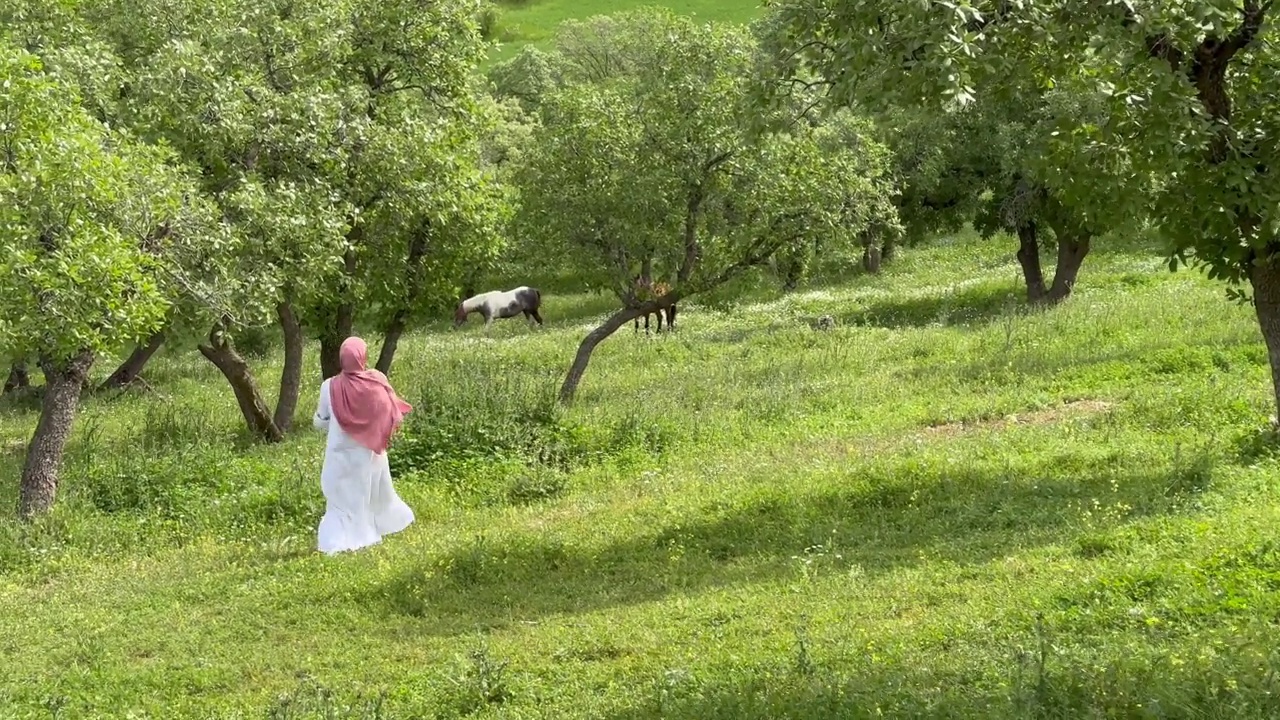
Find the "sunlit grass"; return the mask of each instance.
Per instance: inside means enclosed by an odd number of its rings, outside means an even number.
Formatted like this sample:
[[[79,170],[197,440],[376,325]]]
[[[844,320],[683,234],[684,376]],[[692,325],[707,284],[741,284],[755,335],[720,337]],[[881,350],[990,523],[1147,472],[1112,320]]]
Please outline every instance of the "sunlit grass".
[[[145,374],[154,391],[92,397],[78,423],[57,512],[30,528],[12,521],[15,480],[0,492],[0,706],[5,717],[153,717],[260,717],[291,702],[299,717],[324,717],[325,706],[359,705],[345,717],[369,717],[380,692],[384,717],[710,718],[837,717],[1275,717],[1273,623],[1280,609],[1275,460],[1261,430],[1270,411],[1266,355],[1249,310],[1224,301],[1221,287],[1193,273],[1165,273],[1156,254],[1112,243],[1087,260],[1075,298],[1048,313],[1023,310],[1009,241],[982,243],[967,235],[906,254],[884,274],[779,295],[764,288],[730,311],[686,302],[677,333],[647,339],[626,328],[598,348],[573,409],[562,411],[549,402],[581,336],[610,310],[603,296],[550,294],[541,331],[516,320],[451,332],[445,320],[403,341],[392,381],[418,408],[393,453],[399,490],[420,520],[368,552],[327,559],[311,551],[323,503],[317,483],[324,439],[308,430],[319,370],[311,354],[297,432],[281,447],[245,443],[234,401],[215,369],[193,352],[170,349]],[[14,479],[35,414],[9,405],[0,413],[1,471]],[[274,386],[278,356],[257,365],[264,387]],[[821,314],[837,319],[832,331],[811,328]]]
[[[747,23],[755,19],[761,11],[758,0],[665,0],[660,3],[644,0],[507,0],[498,3],[499,19],[496,38],[501,44],[490,52],[490,63],[511,58],[522,46],[530,44],[546,50],[557,26],[565,20],[586,18],[595,15],[619,12],[657,4],[676,12],[708,21]]]

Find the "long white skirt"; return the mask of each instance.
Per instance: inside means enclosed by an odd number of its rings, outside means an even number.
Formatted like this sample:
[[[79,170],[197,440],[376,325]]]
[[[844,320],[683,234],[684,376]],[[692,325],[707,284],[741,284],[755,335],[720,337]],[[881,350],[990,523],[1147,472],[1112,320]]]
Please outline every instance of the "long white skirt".
[[[402,531],[415,521],[414,513],[400,498],[393,487],[386,453],[375,453],[357,442],[343,430],[329,412],[328,380],[321,387],[321,398],[315,419],[316,426],[327,431],[327,444],[321,477],[321,488],[326,499],[326,510],[318,525],[318,549],[327,554],[357,549],[380,543],[381,537]]]

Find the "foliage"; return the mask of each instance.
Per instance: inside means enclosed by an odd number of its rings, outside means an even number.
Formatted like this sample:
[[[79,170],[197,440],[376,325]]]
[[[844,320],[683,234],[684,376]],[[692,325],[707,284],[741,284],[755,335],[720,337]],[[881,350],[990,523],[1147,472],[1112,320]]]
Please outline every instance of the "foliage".
[[[6,310],[0,322],[0,345],[15,358],[39,354],[62,360],[86,349],[101,354],[151,333],[163,319],[170,303],[164,289],[180,271],[173,247],[193,246],[216,237],[192,237],[182,219],[188,208],[199,203],[191,198],[193,187],[165,149],[146,146],[90,117],[81,107],[74,87],[43,69],[38,59],[0,40],[0,145],[3,149],[3,166],[0,170],[0,278],[0,302]],[[185,242],[173,240],[175,229]]]
[[[596,31],[616,33],[619,62],[543,98],[531,152],[516,181],[521,193],[521,229],[549,255],[568,253],[592,272],[594,284],[610,289],[627,303],[636,302],[631,278],[652,266],[652,277],[669,280],[677,297],[713,288],[770,259],[776,252],[832,233],[836,238],[855,236],[885,213],[877,202],[885,190],[872,179],[857,175],[863,159],[850,148],[828,153],[818,134],[802,128],[789,132],[752,133],[744,121],[752,46],[745,33],[729,27],[702,25],[658,11],[619,15]]]
[[[1269,145],[1258,139],[1274,135],[1270,95],[1261,89],[1273,65],[1274,45],[1259,34],[1274,32],[1262,23],[1267,7],[1249,1],[1239,11],[1211,3],[1113,3],[1102,8],[1067,0],[1029,8],[996,3],[926,5],[900,2],[876,9],[830,0],[792,0],[781,4],[767,23],[780,65],[792,72],[815,68],[831,82],[831,95],[838,102],[965,104],[1004,92],[1025,102],[1040,92],[1056,126],[1038,134],[1045,170],[1059,175],[1054,191],[1088,223],[1106,227],[1105,217],[1142,217],[1148,205],[1145,175],[1155,173],[1160,183],[1154,216],[1174,243],[1178,258],[1194,254],[1217,277],[1240,281],[1256,254],[1267,254],[1275,241],[1269,224],[1256,222],[1279,194],[1270,175],[1257,170],[1270,165]],[[1223,86],[1209,75],[1231,68],[1231,107],[1227,116],[1217,93]],[[1085,102],[1094,121],[1078,123],[1072,113]],[[1194,65],[1188,55],[1203,52],[1204,61]]]

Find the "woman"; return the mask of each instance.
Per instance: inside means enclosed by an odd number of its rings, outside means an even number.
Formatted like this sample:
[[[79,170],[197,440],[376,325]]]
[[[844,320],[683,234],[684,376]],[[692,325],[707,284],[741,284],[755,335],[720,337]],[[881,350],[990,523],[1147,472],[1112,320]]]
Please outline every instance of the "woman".
[[[340,348],[340,374],[323,382],[313,423],[317,429],[327,431],[327,446],[320,483],[328,505],[318,527],[318,549],[327,554],[356,549],[379,543],[382,536],[400,532],[414,521],[414,514],[393,489],[386,452],[391,437],[412,407],[397,396],[382,372],[367,369],[367,346],[361,338],[349,337]]]

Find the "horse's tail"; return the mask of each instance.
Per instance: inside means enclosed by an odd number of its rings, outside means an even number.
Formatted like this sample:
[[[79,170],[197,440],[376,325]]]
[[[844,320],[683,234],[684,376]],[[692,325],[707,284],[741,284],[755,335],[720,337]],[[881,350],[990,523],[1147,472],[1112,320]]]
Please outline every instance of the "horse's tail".
[[[533,296],[535,309],[539,308],[541,304],[541,293],[539,289],[535,287],[530,287]]]

